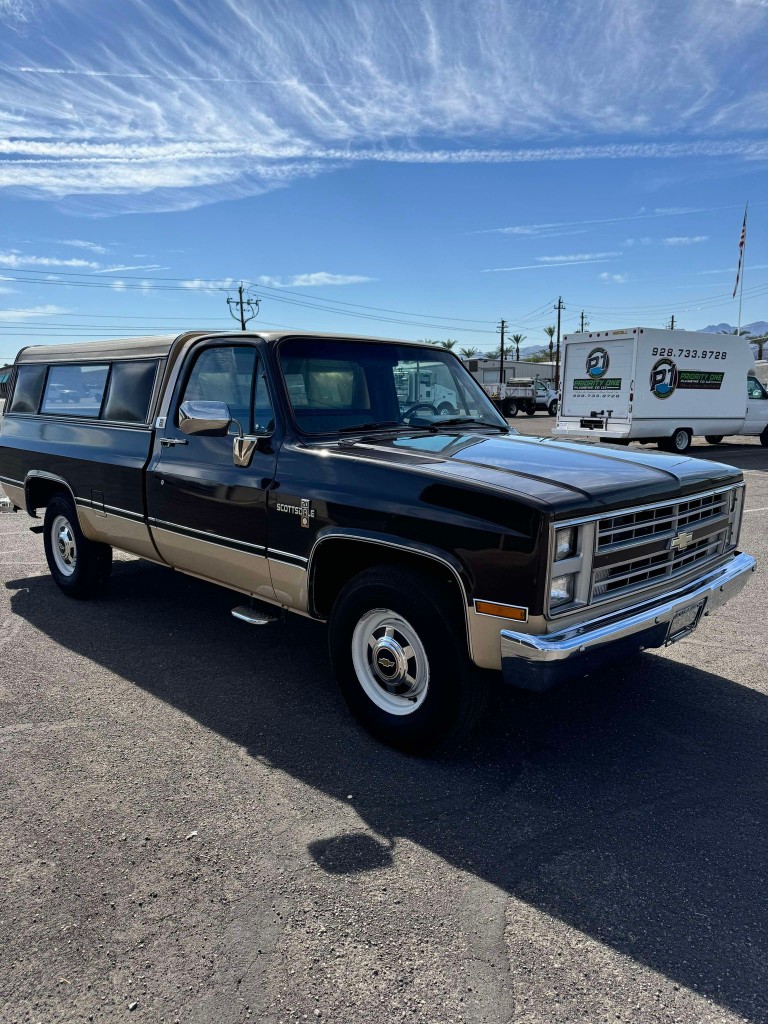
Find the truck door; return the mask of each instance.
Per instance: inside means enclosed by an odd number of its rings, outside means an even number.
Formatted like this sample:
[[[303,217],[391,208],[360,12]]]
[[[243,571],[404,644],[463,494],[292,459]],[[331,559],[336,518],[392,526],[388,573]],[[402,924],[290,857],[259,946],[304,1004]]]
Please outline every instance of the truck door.
[[[634,349],[635,341],[631,339],[601,339],[593,341],[568,342],[566,346],[562,379],[562,401],[561,416],[569,418],[585,418],[597,413],[607,416],[611,420],[625,420],[629,418],[629,410]]]
[[[216,437],[185,435],[178,427],[179,408],[184,401],[224,401],[246,435],[269,436],[274,430],[274,417],[258,341],[207,341],[192,349],[177,382],[163,429],[158,430],[155,450],[147,474],[147,509],[152,536],[162,557],[174,567],[214,581],[269,598],[274,596],[266,555],[267,535],[267,493],[276,473],[276,446],[268,439],[256,447],[249,466],[236,466],[232,451],[238,427],[231,425],[229,435]]]
[[[763,384],[759,381],[755,375],[751,374],[747,378],[747,408],[745,424],[743,433],[747,435],[760,435],[768,425],[768,392]]]

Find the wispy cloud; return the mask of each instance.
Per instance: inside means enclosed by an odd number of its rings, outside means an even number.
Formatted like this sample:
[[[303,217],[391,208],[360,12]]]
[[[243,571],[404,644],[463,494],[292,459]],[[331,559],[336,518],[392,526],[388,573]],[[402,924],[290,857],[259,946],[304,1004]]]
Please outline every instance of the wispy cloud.
[[[339,286],[370,282],[373,278],[360,275],[348,275],[323,272],[315,272],[294,275],[287,278],[263,275],[258,278],[258,283],[266,287],[281,288],[313,287],[318,286]]]
[[[730,205],[729,206],[688,208],[681,207],[665,208],[657,208],[653,210],[641,210],[637,213],[607,218],[601,218],[585,220],[516,225],[506,227],[487,229],[483,233],[497,233],[506,235],[531,236],[536,237],[570,232],[574,228],[588,227],[696,214],[705,214],[732,209],[740,209],[740,206]],[[625,244],[630,245],[639,241],[643,244],[650,244],[651,238],[629,239]]]
[[[610,262],[606,257],[601,259],[579,260],[567,262],[547,263],[540,262],[535,264],[485,269],[481,273],[491,273],[515,271],[550,269],[556,269],[564,266],[581,265]]]
[[[194,291],[201,291],[209,293],[233,287],[236,283],[233,278],[229,278],[217,280],[206,280],[197,278],[197,279],[184,280],[180,282],[181,287]]]
[[[18,269],[41,267],[65,267],[83,269],[95,269],[101,267],[100,263],[77,258],[61,258],[32,255],[25,255],[14,252],[0,253],[0,265],[11,268]]]
[[[0,310],[0,321],[12,321],[39,318],[69,312],[65,309],[54,305],[45,305],[28,308],[14,309],[8,309]]]
[[[687,246],[699,244],[708,241],[708,236],[704,235],[698,235],[694,236],[675,236],[664,238],[662,243],[666,246]]]
[[[108,19],[95,19],[87,6],[47,0],[45,18],[5,39],[2,85],[0,185],[19,194],[64,199],[77,212],[110,213],[125,209],[176,209],[270,190],[359,161],[410,163],[505,163],[572,160],[673,159],[692,156],[743,160],[768,158],[768,97],[763,84],[763,54],[753,43],[768,23],[768,12],[760,0],[738,0],[740,8],[721,0],[683,0],[664,9],[666,32],[659,36],[657,5],[617,3],[597,7],[585,0],[553,7],[554,25],[527,5],[495,0],[469,6],[457,0],[417,0],[398,6],[397,17],[382,19],[377,6],[353,0],[337,0],[332,18],[322,4],[288,4],[301,15],[286,18],[284,0],[218,5],[215,20],[205,0],[157,6],[146,0],[122,0],[120,35]],[[17,25],[34,8],[24,0],[0,0],[0,22]],[[601,60],[585,76],[583,52],[600,52]],[[537,73],[547,64],[556,74]]]
[[[143,270],[150,271],[165,270],[170,268],[156,264],[151,265],[121,265],[104,267],[94,272],[98,274],[107,274],[121,272]]]
[[[629,279],[627,274],[603,272],[598,275],[600,280],[606,283],[625,284]]]
[[[56,244],[89,250],[97,254],[106,254],[109,250],[104,246],[91,241],[78,239],[65,239],[58,240]]]
[[[548,264],[562,264],[584,262],[595,262],[615,258],[621,255],[621,252],[615,251],[613,252],[585,253],[565,255],[543,256],[535,258],[538,262]]]

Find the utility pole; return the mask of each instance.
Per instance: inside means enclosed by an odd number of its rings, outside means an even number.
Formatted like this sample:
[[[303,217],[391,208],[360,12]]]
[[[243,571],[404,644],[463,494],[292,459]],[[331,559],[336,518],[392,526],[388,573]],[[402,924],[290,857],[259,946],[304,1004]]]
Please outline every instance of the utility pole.
[[[580,315],[580,332],[584,333],[589,326],[589,320],[587,319],[584,311],[582,311]]]
[[[674,314],[672,314],[669,322],[667,323],[666,328],[670,330],[675,330],[675,323],[676,319]]]
[[[561,295],[558,299],[557,305],[553,308],[557,311],[557,337],[556,348],[555,371],[555,390],[559,392],[560,360],[561,328],[561,312],[565,309]]]
[[[505,337],[506,321],[501,318],[499,327],[501,340],[500,349],[500,357],[499,380],[500,385],[504,386],[504,363],[505,347],[504,349]]]
[[[240,323],[242,332],[246,330],[246,324],[257,315],[260,304],[260,300],[245,292],[242,281],[237,289],[238,295],[237,299],[228,295],[227,302],[231,316]],[[250,315],[245,316],[246,306]]]

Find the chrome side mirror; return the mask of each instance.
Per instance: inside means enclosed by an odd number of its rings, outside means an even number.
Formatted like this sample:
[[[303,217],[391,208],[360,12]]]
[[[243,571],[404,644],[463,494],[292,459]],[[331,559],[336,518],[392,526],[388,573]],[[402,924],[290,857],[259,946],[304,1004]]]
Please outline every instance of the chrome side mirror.
[[[232,419],[226,403],[215,401],[184,401],[179,410],[179,428],[185,435],[218,436],[223,436],[227,434]]]

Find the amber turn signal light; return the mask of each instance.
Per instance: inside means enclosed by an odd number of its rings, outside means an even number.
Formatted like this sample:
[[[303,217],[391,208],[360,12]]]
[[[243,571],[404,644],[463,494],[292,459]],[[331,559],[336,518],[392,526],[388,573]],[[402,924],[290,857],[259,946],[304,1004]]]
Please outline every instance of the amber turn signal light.
[[[476,611],[481,614],[491,615],[503,617],[520,621],[527,621],[527,609],[525,608],[487,602],[481,601],[476,601],[475,604]]]

